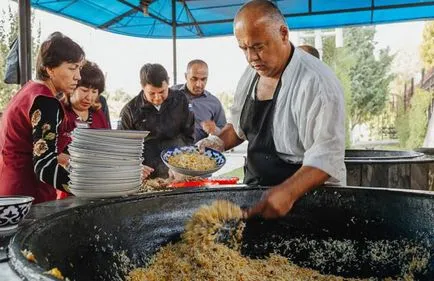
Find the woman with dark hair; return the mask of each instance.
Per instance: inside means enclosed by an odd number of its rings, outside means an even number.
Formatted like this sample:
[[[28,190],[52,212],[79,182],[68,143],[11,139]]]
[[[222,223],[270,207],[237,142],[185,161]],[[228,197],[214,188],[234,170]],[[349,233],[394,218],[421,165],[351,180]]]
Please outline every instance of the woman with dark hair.
[[[68,95],[74,92],[81,78],[80,73],[85,54],[81,47],[72,40],[59,32],[55,32],[41,44],[36,66],[36,80],[27,82],[11,100],[3,115],[0,131],[0,195],[26,195],[35,197],[35,203],[56,199],[56,189],[68,191],[67,184],[69,180],[68,173],[58,162],[57,156],[59,152],[57,148],[58,136],[60,127],[65,118],[65,114],[62,104],[56,99],[56,95],[61,92]]]
[[[71,141],[70,134],[76,127],[96,129],[109,129],[108,122],[101,108],[101,104],[98,98],[105,88],[105,78],[103,73],[96,63],[86,61],[82,68],[80,73],[81,79],[78,83],[76,90],[71,93],[65,93],[61,99],[65,109],[66,119],[62,125],[62,131],[59,140],[58,146],[59,152],[64,152],[68,145]]]
[[[110,128],[98,98],[105,88],[105,77],[98,65],[90,61],[86,61],[81,70],[81,78],[76,89],[73,93],[66,93],[62,96],[61,101],[63,103],[66,117],[61,126],[58,143],[58,150],[60,154],[58,160],[60,164],[66,166],[69,162],[69,157],[68,146],[72,141],[70,133],[77,127],[81,128],[102,129],[108,129]],[[57,199],[62,199],[69,195],[65,192],[57,190]]]

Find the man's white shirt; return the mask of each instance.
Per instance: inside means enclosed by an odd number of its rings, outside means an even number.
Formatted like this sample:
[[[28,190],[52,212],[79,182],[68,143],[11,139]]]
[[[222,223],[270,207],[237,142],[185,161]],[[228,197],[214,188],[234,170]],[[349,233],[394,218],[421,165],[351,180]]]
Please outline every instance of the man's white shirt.
[[[343,90],[337,78],[329,67],[319,60],[302,50],[295,48],[291,61],[282,75],[282,82],[274,113],[273,122],[273,139],[280,158],[288,162],[301,163],[305,166],[311,166],[322,170],[332,177],[329,182],[346,185],[346,170],[344,162],[345,146],[345,107]],[[231,121],[238,136],[242,139],[246,139],[245,135],[240,126],[240,117],[249,88],[257,72],[249,66],[245,71],[238,84],[234,99],[234,103],[231,109]]]

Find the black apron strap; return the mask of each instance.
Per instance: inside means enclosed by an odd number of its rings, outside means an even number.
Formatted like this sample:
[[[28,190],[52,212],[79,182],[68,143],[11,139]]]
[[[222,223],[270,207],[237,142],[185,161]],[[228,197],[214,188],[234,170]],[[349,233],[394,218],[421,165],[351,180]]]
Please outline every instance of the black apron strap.
[[[289,163],[280,158],[276,149],[273,137],[273,121],[275,106],[281,87],[282,82],[280,78],[271,100],[260,101],[252,97],[255,90],[259,77],[260,76],[256,74],[250,85],[240,118],[240,124],[241,128],[245,134],[248,141],[247,159],[245,167],[245,172],[244,183],[251,185],[261,185],[266,186],[279,184],[294,174],[301,166],[301,164]]]

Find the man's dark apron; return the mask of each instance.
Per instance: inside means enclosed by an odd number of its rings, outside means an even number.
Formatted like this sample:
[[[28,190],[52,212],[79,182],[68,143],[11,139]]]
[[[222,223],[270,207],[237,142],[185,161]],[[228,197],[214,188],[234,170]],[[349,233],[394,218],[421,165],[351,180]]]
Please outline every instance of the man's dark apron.
[[[279,184],[294,174],[301,166],[301,164],[289,163],[279,158],[273,138],[273,119],[275,106],[281,86],[281,78],[279,81],[272,99],[262,101],[252,98],[252,91],[256,92],[255,90],[259,75],[256,75],[250,86],[240,118],[240,126],[245,134],[248,141],[247,158],[246,164],[244,168],[244,184],[255,185],[270,186]]]

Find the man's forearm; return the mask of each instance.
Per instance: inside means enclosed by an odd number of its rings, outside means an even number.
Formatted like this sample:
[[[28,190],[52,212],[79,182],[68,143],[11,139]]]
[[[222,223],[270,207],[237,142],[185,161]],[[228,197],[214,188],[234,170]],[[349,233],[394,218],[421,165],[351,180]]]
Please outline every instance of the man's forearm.
[[[328,180],[330,176],[326,173],[320,169],[308,166],[302,166],[294,175],[289,178],[279,185],[287,191],[290,197],[296,201],[301,197],[307,192],[318,186],[322,185],[324,182]]]
[[[221,131],[218,135],[219,138],[223,140],[225,148],[225,150],[228,150],[242,143],[245,140],[240,139],[236,133],[234,129],[232,124],[228,123],[221,129]]]
[[[291,210],[295,202],[307,192],[315,187],[324,183],[329,177],[325,172],[316,168],[305,166],[303,166],[292,176],[280,184],[267,191],[263,199],[254,206],[246,211],[244,215],[248,217],[259,215],[265,218],[275,218],[284,216]]]

